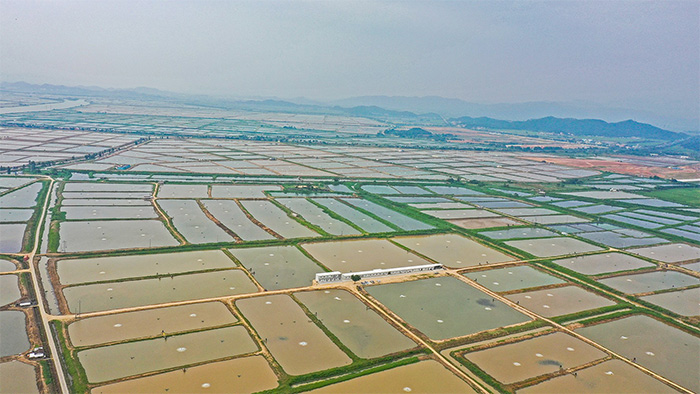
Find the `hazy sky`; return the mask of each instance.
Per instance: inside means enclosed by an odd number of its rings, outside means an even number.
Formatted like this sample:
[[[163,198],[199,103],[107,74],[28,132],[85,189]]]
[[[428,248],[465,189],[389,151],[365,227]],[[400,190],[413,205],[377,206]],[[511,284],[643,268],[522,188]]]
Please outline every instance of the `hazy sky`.
[[[650,110],[669,116],[698,118],[700,103],[700,3],[696,1],[451,1],[307,1],[56,1],[0,0],[0,79],[7,81],[112,87],[150,87],[180,92],[248,96],[306,97],[314,99],[332,99],[365,95],[444,96],[482,103],[586,100],[602,104]]]

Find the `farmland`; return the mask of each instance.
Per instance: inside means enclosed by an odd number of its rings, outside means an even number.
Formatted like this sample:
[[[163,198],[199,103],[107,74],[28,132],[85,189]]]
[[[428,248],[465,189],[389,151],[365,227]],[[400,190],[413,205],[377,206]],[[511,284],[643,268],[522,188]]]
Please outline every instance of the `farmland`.
[[[528,152],[451,149],[441,146],[398,146],[368,138],[385,128],[388,121],[358,117],[133,105],[101,99],[81,107],[0,115],[0,119],[16,126],[3,128],[2,164],[11,174],[0,176],[0,376],[23,376],[13,390],[109,393],[224,391],[233,384],[243,392],[323,392],[382,390],[445,392],[540,392],[570,387],[593,392],[583,378],[612,390],[627,386],[652,392],[697,391],[700,314],[697,301],[700,284],[700,212],[692,198],[698,187],[664,179],[606,172],[599,166],[583,168]],[[38,359],[28,357],[35,346],[43,346],[47,355]],[[317,275],[345,275],[343,280],[321,281]],[[635,332],[637,324],[649,328],[648,338]],[[652,343],[660,336],[668,338],[667,347]],[[490,133],[460,134],[487,139]],[[344,144],[328,136],[343,134]],[[512,135],[513,142],[534,142]],[[294,129],[296,138],[281,138]],[[416,378],[425,373],[434,380]]]

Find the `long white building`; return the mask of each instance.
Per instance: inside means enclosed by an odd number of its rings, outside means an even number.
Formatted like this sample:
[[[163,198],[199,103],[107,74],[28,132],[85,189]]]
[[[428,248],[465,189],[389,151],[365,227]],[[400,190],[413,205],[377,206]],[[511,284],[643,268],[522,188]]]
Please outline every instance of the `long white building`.
[[[317,283],[321,284],[352,280],[352,276],[359,276],[360,280],[370,278],[389,276],[400,275],[420,272],[433,271],[443,269],[442,264],[428,264],[424,265],[383,269],[377,269],[366,271],[343,273],[338,271],[330,272],[318,273],[314,276]]]

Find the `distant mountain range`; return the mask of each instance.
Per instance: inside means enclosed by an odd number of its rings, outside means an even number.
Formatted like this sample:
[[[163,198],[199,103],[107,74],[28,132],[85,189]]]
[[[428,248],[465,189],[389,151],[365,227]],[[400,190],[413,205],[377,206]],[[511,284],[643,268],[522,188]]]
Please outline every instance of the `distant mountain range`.
[[[220,98],[201,95],[189,95],[169,92],[143,87],[131,89],[108,89],[92,86],[82,86],[74,87],[48,84],[38,85],[21,82],[1,82],[0,89],[4,91],[91,97],[109,97],[140,100],[161,100],[182,104],[217,108],[314,114],[332,114],[364,117],[406,124],[444,124],[448,121],[469,128],[483,128],[495,130],[523,130],[539,132],[566,133],[578,136],[635,137],[668,140],[679,140],[689,137],[684,134],[662,129],[651,125],[630,120],[612,123],[597,119],[577,119],[573,117],[564,118],[551,116],[537,117],[533,116],[520,120],[516,120],[528,113],[540,113],[549,114],[565,111],[566,105],[555,103],[533,103],[488,105],[468,103],[462,100],[437,97],[404,97],[370,96],[353,98],[326,103],[316,102],[304,99],[287,100],[271,99],[247,100]],[[476,112],[481,114],[504,113],[514,114],[511,121],[485,117],[464,116]]]
[[[362,96],[328,102],[329,104],[347,107],[356,106],[378,106],[389,110],[404,111],[410,111],[416,113],[435,113],[447,117],[487,117],[519,121],[542,118],[549,116],[561,118],[590,119],[602,119],[612,123],[628,119],[634,119],[640,122],[653,124],[665,129],[676,131],[700,133],[700,122],[699,118],[689,119],[681,119],[658,115],[647,111],[624,108],[618,108],[606,106],[584,101],[560,102],[533,102],[484,104],[468,102],[460,99],[432,96],[416,97],[394,96]]]
[[[630,120],[614,123],[610,123],[596,119],[563,119],[550,116],[538,119],[532,119],[524,121],[511,121],[501,120],[485,117],[476,118],[468,117],[463,117],[451,119],[454,123],[467,128],[484,128],[494,130],[522,130],[538,132],[563,133],[574,135],[580,137],[591,136],[616,137],[637,137],[647,139],[676,140],[689,137],[688,135],[661,129],[651,125]]]

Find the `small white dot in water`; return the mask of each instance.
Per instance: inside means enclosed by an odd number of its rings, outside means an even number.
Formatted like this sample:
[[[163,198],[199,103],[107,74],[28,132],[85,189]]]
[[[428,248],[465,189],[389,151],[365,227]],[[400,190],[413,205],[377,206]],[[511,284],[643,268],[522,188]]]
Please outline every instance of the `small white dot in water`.
[[[326,294],[329,294],[331,292],[327,290],[323,292]]]
[[[300,344],[298,345],[303,346],[307,346],[308,343],[304,341],[298,343]]]
[[[107,291],[113,291],[113,288],[107,288]]]
[[[115,326],[113,327],[117,328],[122,327],[122,324],[118,323],[113,325]]]
[[[611,375],[615,374],[611,371],[608,371],[604,373],[607,375]]]
[[[565,348],[569,351],[574,351],[574,348],[569,347]]]
[[[100,275],[104,275],[105,273],[105,271],[100,271],[99,273]]]
[[[518,362],[513,362],[513,365],[517,367],[521,366],[522,365]]]
[[[107,238],[103,238],[100,240],[105,241],[107,240]]]
[[[209,388],[210,386],[210,384],[209,383],[205,383],[200,386],[203,388]]]
[[[187,349],[185,347],[181,347],[176,349],[178,350],[176,351],[181,352],[185,352]]]
[[[348,320],[343,320],[343,322],[347,324],[348,323],[350,323],[350,321]]]
[[[462,261],[458,260],[457,259],[456,263],[461,264],[462,264]]]
[[[656,355],[652,352],[648,351],[645,353],[650,356],[654,356]]]
[[[486,257],[486,254],[482,254],[482,257]]]
[[[492,310],[492,308],[488,307],[483,308],[488,311]]]
[[[548,298],[549,297],[553,297],[553,294],[549,293],[547,293]]]
[[[405,392],[410,392],[413,390],[409,387],[404,387],[403,390]]]
[[[532,297],[528,295],[526,295],[525,298],[527,299],[531,299]]]
[[[336,300],[342,300],[340,298],[336,296],[336,297],[333,298]]]
[[[229,287],[230,290],[234,290],[237,288],[233,287]]]
[[[275,255],[273,254],[269,254],[270,257],[273,257]]]
[[[145,237],[146,234],[142,233],[141,236],[144,237]]]
[[[342,263],[346,263],[346,260],[341,260]]]
[[[269,266],[269,263],[264,263],[265,266]]]
[[[623,335],[623,336],[620,337],[620,339],[625,340],[629,339],[628,338],[628,337]]]
[[[437,321],[438,323],[442,323],[445,321],[438,319]]]
[[[539,353],[534,354],[537,355],[535,356],[540,358],[544,356],[543,355]]]
[[[193,313],[188,316],[192,317],[194,317],[198,316],[194,313]]]
[[[406,298],[406,296],[402,294],[403,295],[398,296],[401,298]]]
[[[199,262],[200,262],[204,261],[201,259],[196,260]]]
[[[494,285],[500,285],[500,283],[498,282],[493,282]]]
[[[436,283],[435,286],[439,286],[438,287],[442,285],[440,283]]]
[[[543,304],[543,308],[548,309],[550,308],[550,306],[545,304],[544,306]]]
[[[270,301],[266,301],[265,304],[270,305],[273,303]]]

